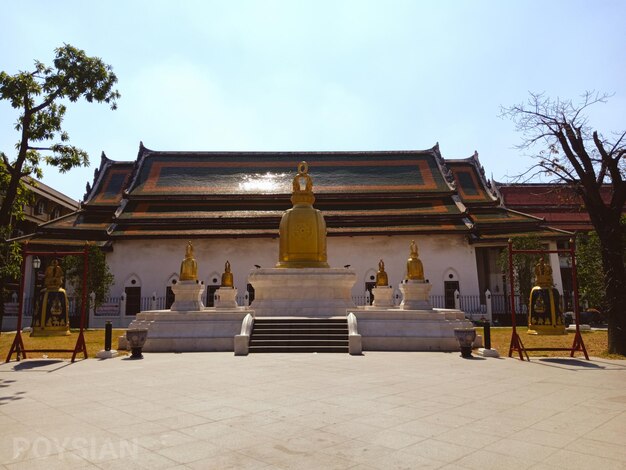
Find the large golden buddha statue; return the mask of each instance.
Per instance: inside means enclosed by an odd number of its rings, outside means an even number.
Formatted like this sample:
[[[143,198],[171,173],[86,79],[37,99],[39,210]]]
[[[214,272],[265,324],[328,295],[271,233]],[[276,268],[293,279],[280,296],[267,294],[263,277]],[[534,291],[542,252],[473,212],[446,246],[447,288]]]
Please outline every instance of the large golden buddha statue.
[[[311,207],[315,200],[312,188],[312,180],[308,173],[308,166],[306,162],[301,162],[298,166],[298,172],[293,181],[293,189],[291,200],[293,207],[285,212],[281,220],[279,230],[280,235],[278,268],[328,268],[326,246],[326,224],[320,211]]]
[[[417,245],[413,239],[410,245],[410,256],[407,261],[407,278],[410,280],[424,280],[424,275],[423,264],[419,258]]]
[[[186,248],[185,257],[181,263],[180,274],[180,280],[182,281],[197,280],[197,263],[193,256],[193,246],[190,240]]]
[[[47,290],[57,290],[61,288],[63,283],[63,273],[62,269],[59,265],[58,261],[55,258],[47,268],[46,268],[44,281],[44,285]]]
[[[545,263],[544,257],[542,256],[539,261],[536,265],[534,271],[536,280],[535,285],[544,288],[550,288],[553,284],[552,269],[550,265]]]
[[[227,287],[231,288],[234,287],[234,282],[233,275],[231,271],[231,266],[228,260],[227,260],[225,264],[224,273],[222,274],[221,281],[221,287]]]
[[[386,272],[385,271],[384,261],[381,259],[379,262],[379,269],[376,275],[376,286],[379,287],[384,287],[388,286],[388,276]]]

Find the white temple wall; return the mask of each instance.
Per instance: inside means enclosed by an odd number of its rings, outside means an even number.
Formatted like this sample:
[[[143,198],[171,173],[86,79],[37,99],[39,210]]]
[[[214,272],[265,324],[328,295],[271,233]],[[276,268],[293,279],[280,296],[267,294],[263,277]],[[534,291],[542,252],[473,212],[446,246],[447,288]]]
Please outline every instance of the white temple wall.
[[[433,286],[431,295],[444,295],[444,280],[448,280],[448,275],[453,274],[458,281],[461,295],[478,295],[478,283],[474,249],[462,235],[396,235],[391,236],[329,236],[327,240],[328,250],[328,261],[331,267],[342,267],[347,264],[357,273],[357,282],[353,289],[353,296],[364,295],[366,282],[375,280],[379,260],[383,258],[390,283],[395,289],[406,275],[406,261],[409,255],[409,246],[412,239],[416,240],[426,277]],[[166,287],[178,276],[180,265],[185,253],[186,239],[157,239],[153,240],[124,240],[115,242],[113,251],[107,254],[107,261],[116,280],[111,289],[111,296],[121,296],[132,275],[137,277],[135,285],[141,285],[141,296],[150,296],[154,291],[158,297],[165,296]],[[198,264],[198,278],[208,285],[220,283],[225,261],[230,261],[236,287],[240,294],[245,294],[248,274],[257,265],[264,267],[273,267],[278,259],[278,238],[192,239],[195,258]]]

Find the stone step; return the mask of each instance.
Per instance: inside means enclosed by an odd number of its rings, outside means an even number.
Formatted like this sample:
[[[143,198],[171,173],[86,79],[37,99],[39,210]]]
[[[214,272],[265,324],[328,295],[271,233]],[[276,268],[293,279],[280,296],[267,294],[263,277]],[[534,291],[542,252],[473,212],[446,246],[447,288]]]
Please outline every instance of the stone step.
[[[348,346],[348,339],[321,340],[317,339],[312,340],[308,339],[292,338],[285,338],[281,339],[269,339],[259,340],[255,339],[250,341],[250,346],[312,346]]]
[[[253,330],[257,333],[262,333],[266,334],[270,333],[283,334],[348,334],[348,330],[346,327],[342,328],[324,328],[294,327],[286,327],[282,328],[256,328]]]
[[[249,345],[249,352],[339,352],[343,353],[348,352],[348,335],[347,318],[308,318],[286,317],[284,318],[269,318],[255,319]]]
[[[297,335],[273,332],[254,332],[254,340],[277,340],[293,338],[311,340],[343,340],[347,338],[347,334],[319,334],[301,333]]]
[[[347,322],[345,317],[336,318],[338,317],[319,318],[307,317],[256,317],[254,322],[262,323],[279,323],[292,322],[296,323],[300,322],[319,323],[343,323]]]
[[[314,347],[306,346],[253,346],[251,345],[249,349],[249,353],[348,353],[349,351],[348,346],[312,346]]]

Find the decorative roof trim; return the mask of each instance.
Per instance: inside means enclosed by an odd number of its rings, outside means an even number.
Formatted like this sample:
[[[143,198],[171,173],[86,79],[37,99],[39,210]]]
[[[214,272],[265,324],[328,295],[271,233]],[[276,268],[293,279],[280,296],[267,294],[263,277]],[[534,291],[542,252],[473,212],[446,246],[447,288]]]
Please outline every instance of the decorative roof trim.
[[[441,154],[438,141],[430,150],[430,151],[434,156],[439,169],[445,181],[448,186],[452,191],[456,190],[456,183],[452,171],[450,170]]]

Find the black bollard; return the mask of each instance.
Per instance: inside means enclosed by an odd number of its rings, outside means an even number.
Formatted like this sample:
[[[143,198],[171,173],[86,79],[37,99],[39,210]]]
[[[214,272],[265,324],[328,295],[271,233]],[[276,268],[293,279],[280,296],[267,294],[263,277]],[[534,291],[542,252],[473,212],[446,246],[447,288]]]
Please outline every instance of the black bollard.
[[[105,328],[105,351],[110,351],[111,349],[112,337],[112,325],[111,321],[106,321]]]
[[[484,334],[484,345],[485,349],[491,349],[491,343],[490,328],[490,324],[488,321],[484,321],[486,322],[483,322]]]

